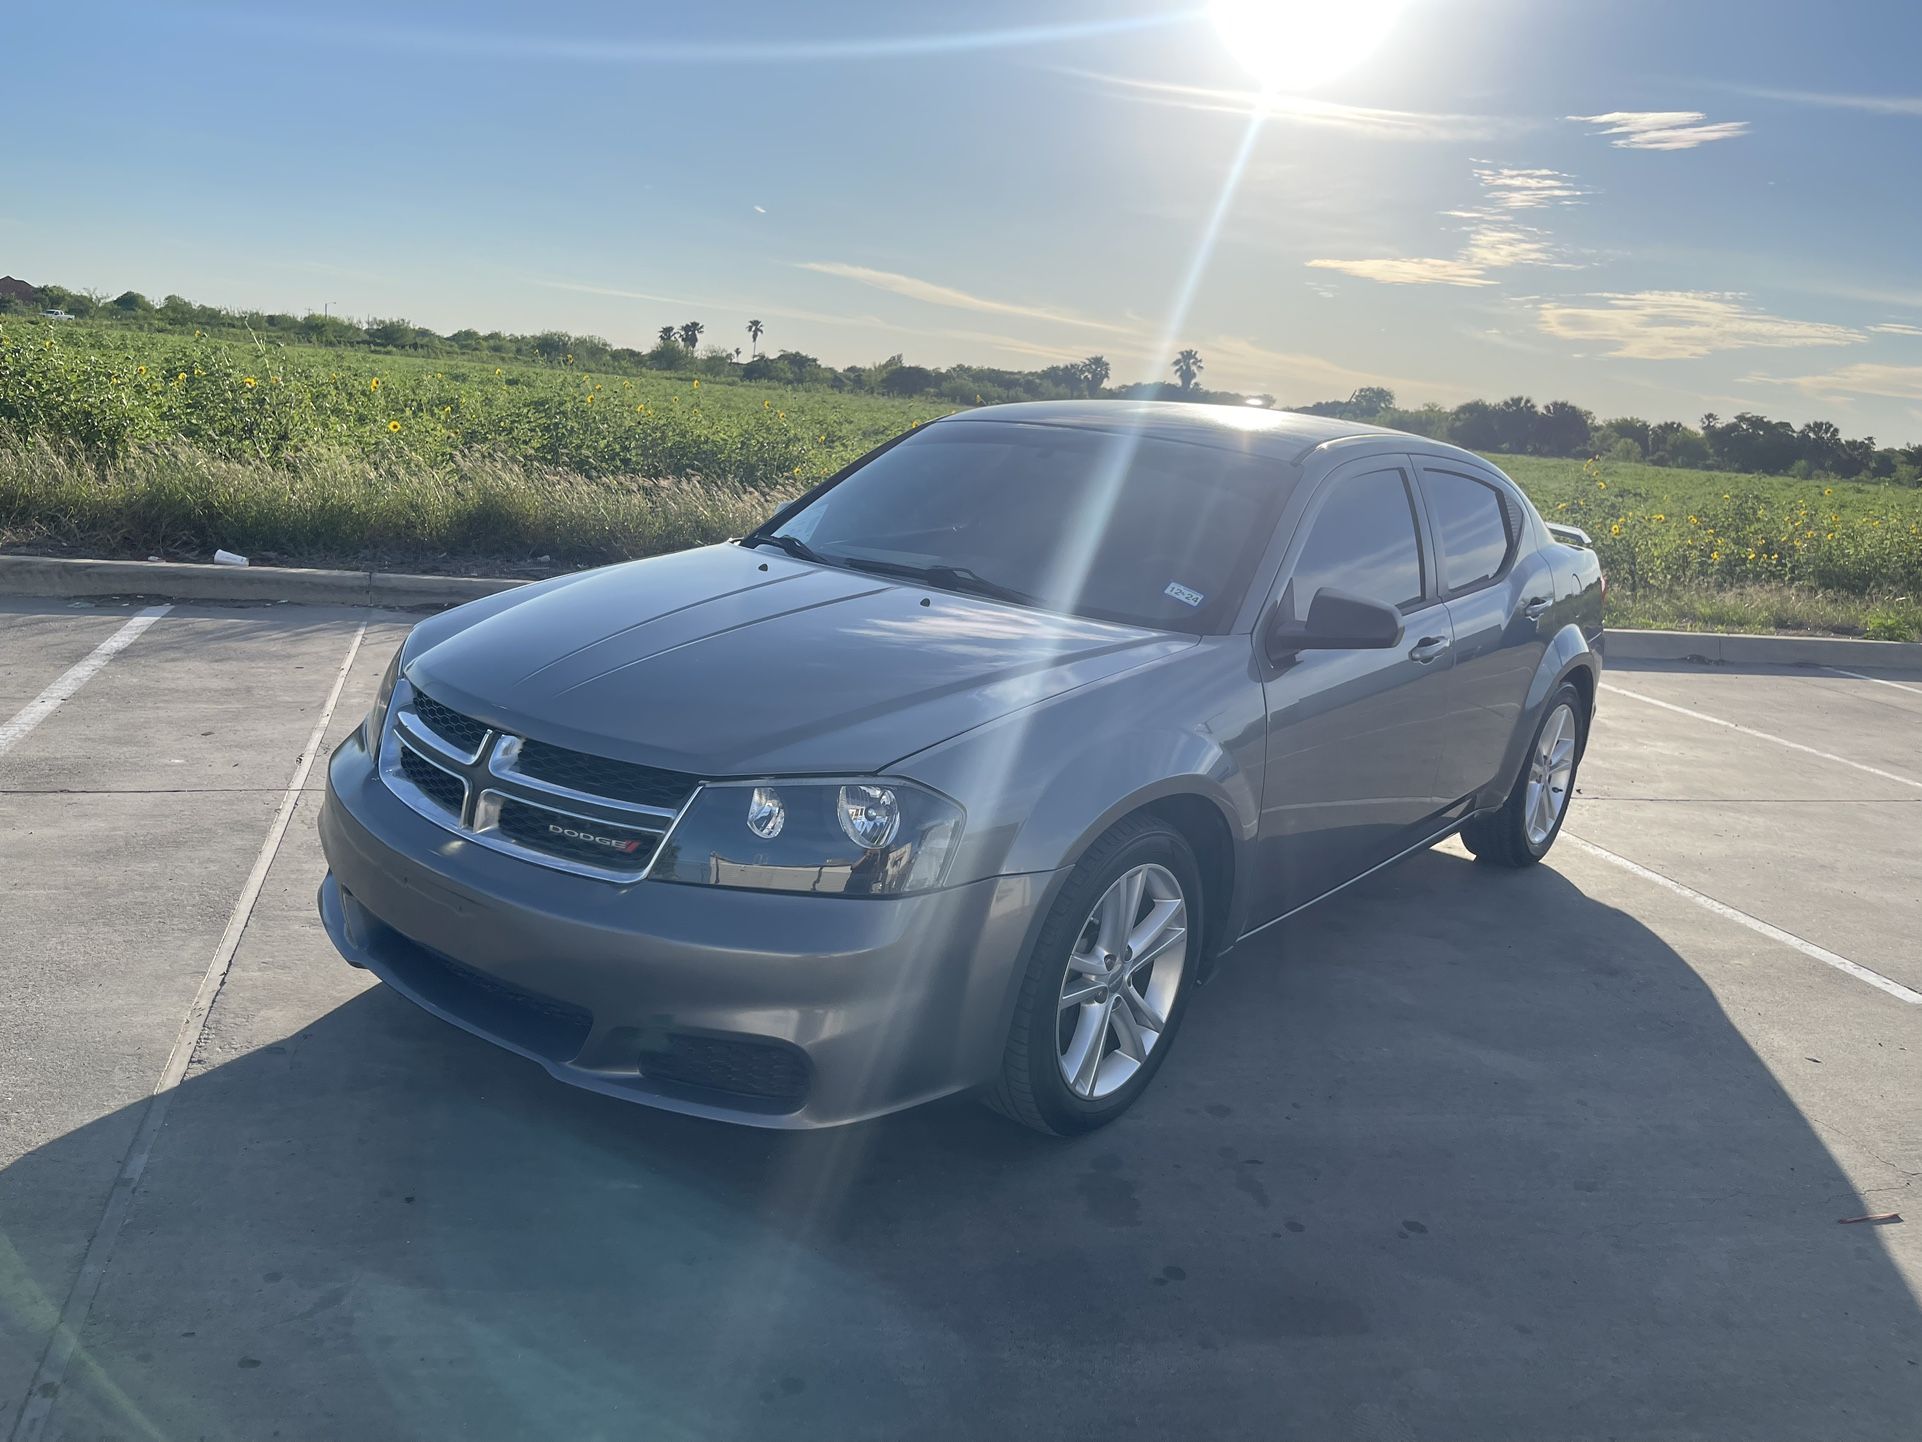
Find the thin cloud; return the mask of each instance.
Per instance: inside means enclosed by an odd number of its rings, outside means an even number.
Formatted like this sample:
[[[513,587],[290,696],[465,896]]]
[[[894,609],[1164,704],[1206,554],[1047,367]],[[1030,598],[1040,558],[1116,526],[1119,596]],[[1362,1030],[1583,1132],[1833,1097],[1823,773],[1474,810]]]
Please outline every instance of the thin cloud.
[[[1232,389],[1256,393],[1265,392],[1296,401],[1349,393],[1363,385],[1386,385],[1405,398],[1415,396],[1447,402],[1465,399],[1472,393],[1458,384],[1352,369],[1320,355],[1277,351],[1244,337],[1218,333],[1195,343],[1207,362],[1207,379]],[[1162,374],[1152,378],[1165,379],[1168,357],[1157,357]]]
[[[1906,310],[1922,310],[1922,289],[1906,290],[1872,284],[1867,285],[1810,277],[1799,270],[1775,279],[1773,284],[1803,293]]]
[[[1537,302],[1538,324],[1544,332],[1559,339],[1603,343],[1610,357],[1646,360],[1691,359],[1733,349],[1845,345],[1865,340],[1863,332],[1845,326],[1784,318],[1749,306],[1742,294],[1715,292],[1651,291],[1635,293],[1602,293],[1583,299],[1600,304],[1577,304],[1548,300]]]
[[[1309,97],[1284,95],[1254,90],[1224,89],[1144,79],[1064,67],[1051,67],[1056,73],[1088,82],[1113,96],[1142,103],[1193,111],[1252,117],[1349,132],[1375,138],[1405,141],[1453,141],[1485,139],[1516,128],[1515,122],[1484,116],[1414,112],[1348,105]]]
[[[1904,323],[1892,323],[1871,324],[1868,328],[1872,332],[1910,337],[1922,337],[1922,326]]]
[[[873,316],[829,313],[730,300],[646,292],[587,283],[535,278],[531,283],[542,288],[620,299],[641,301],[711,311],[750,313],[754,312],[820,324],[876,326],[893,328]]]
[[[577,282],[540,279],[531,283],[544,288],[612,298],[671,305],[691,311],[750,313],[807,323],[875,330],[927,340],[937,339],[962,341],[973,347],[995,348],[1013,355],[1053,362],[1081,359],[1087,348],[1052,346],[1017,337],[973,330],[951,329],[936,330],[889,321],[867,313],[828,313],[784,306],[655,293]]]
[[[217,23],[306,42],[380,53],[397,51],[515,61],[546,60],[603,65],[778,64],[899,59],[1082,43],[1112,36],[1191,24],[1197,16],[1191,11],[935,33],[770,39],[664,40],[605,35],[561,39],[532,32],[393,25],[357,21],[347,26],[305,16],[221,11]]]
[[[1597,133],[1615,137],[1610,144],[1617,148],[1668,151],[1690,149],[1708,143],[1736,138],[1748,133],[1749,125],[1746,121],[1708,123],[1704,112],[1614,112],[1585,116],[1568,116],[1564,119],[1597,127]]]
[[[1475,169],[1474,174],[1488,195],[1490,204],[1499,209],[1516,210],[1575,204],[1591,193],[1576,182],[1573,176],[1552,169],[1500,167],[1483,165]]]
[[[1329,270],[1385,284],[1418,285],[1488,286],[1497,283],[1486,275],[1484,266],[1467,260],[1426,257],[1342,259],[1318,258],[1306,261],[1308,267]]]
[[[752,209],[759,214],[767,214],[766,208],[757,204],[752,206]]]
[[[1015,316],[1108,333],[1128,334],[1128,328],[1059,311],[978,296],[956,288],[898,273],[845,263],[808,261],[796,263],[799,268],[852,281],[908,298],[940,306],[983,313]]]
[[[1533,227],[1481,223],[1472,228],[1461,256],[1462,263],[1480,270],[1503,269],[1521,265],[1570,267],[1546,232]]]
[[[1500,167],[1482,164],[1473,171],[1485,197],[1483,205],[1444,212],[1447,217],[1468,222],[1465,241],[1455,257],[1409,257],[1309,260],[1307,265],[1385,284],[1481,287],[1498,283],[1488,272],[1526,265],[1574,268],[1547,231],[1512,218],[1515,212],[1575,205],[1590,193],[1569,174],[1549,169]]]
[[[1858,95],[1738,86],[1729,86],[1730,91],[1754,98],[1816,107],[1846,109],[1888,115],[1922,117],[1922,96],[1886,96]]]
[[[1922,401],[1922,366],[1903,366],[1874,363],[1855,363],[1827,373],[1792,377],[1748,376],[1745,380],[1792,386],[1812,395],[1827,398],[1865,396]]]
[[[1048,345],[1019,338],[968,330],[941,330],[925,333],[939,338],[960,341],[970,344],[996,348],[1016,355],[1053,363],[1076,361],[1084,358],[1088,353],[1085,347],[1080,348]]]

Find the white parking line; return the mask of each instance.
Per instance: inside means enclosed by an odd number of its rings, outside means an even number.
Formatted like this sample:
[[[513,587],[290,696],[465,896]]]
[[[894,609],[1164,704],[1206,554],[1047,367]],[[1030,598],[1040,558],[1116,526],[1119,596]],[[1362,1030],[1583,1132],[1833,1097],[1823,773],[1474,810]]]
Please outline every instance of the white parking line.
[[[1832,666],[1825,666],[1821,668],[1837,674],[1888,686],[1914,694],[1922,695],[1922,687],[1904,684]]]
[[[1562,839],[1641,878],[1694,902],[1715,914],[1744,926],[1909,1004],[1922,1004],[1922,994],[1871,969],[1818,946],[1794,934],[1697,891],[1589,841],[1563,830]]]
[[[171,605],[160,605],[143,609],[85,657],[60,676],[25,707],[0,726],[0,756],[4,754],[27,735],[150,626],[172,609]]]
[[[1730,729],[1737,732],[1856,769],[1883,779],[1922,789],[1922,781],[1887,771],[1765,732],[1703,713],[1608,683],[1602,683],[1603,690],[1632,698],[1669,711]]]
[[[13,1442],[36,1442],[42,1434],[86,1320],[97,1295],[171,1101],[197,1049],[214,1005],[324,738],[367,628],[364,621],[356,630],[329,693],[287,785],[275,815],[160,1076],[153,1089],[97,1226],[12,1432]]]

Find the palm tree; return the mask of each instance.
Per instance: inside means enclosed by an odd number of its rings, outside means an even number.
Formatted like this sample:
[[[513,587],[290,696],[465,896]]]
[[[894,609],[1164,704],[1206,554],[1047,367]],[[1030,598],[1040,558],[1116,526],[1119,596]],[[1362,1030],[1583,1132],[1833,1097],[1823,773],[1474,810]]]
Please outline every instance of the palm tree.
[[[758,341],[764,332],[763,323],[758,319],[753,319],[748,322],[746,329],[749,335],[754,356],[758,357]]]
[[[702,323],[695,321],[691,321],[682,325],[679,330],[679,338],[691,354],[696,348],[704,328]]]
[[[1198,374],[1205,368],[1200,354],[1191,347],[1179,352],[1172,365],[1184,392],[1192,389]]]
[[[1111,368],[1105,357],[1097,354],[1087,357],[1078,367],[1091,395],[1097,393],[1103,388],[1111,373]]]
[[[673,344],[675,339],[675,327],[671,325],[663,325],[658,332],[658,343],[662,348]]]

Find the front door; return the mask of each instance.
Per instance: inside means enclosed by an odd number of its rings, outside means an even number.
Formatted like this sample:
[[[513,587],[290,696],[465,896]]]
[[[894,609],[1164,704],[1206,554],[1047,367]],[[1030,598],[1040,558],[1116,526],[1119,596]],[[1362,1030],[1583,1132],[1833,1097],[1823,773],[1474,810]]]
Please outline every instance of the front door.
[[[1396,647],[1380,650],[1306,651],[1276,667],[1262,658],[1268,729],[1261,830],[1260,894],[1250,919],[1256,925],[1306,903],[1420,841],[1443,803],[1438,787],[1447,673],[1452,663],[1452,629],[1424,562],[1423,534],[1407,467],[1377,458],[1357,461],[1330,477],[1312,504],[1282,572],[1276,604],[1289,620],[1304,620],[1315,593],[1326,586],[1396,607],[1404,617],[1404,637]]]

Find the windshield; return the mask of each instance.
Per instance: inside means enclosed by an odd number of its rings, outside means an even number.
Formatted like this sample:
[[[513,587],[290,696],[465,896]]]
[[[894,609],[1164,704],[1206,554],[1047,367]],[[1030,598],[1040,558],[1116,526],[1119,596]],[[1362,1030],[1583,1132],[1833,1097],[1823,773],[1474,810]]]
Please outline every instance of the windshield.
[[[1013,423],[959,422],[937,425],[880,453],[770,532],[829,563],[924,580],[930,585],[1127,624],[1197,633],[1220,632],[1231,623],[1289,487],[1280,463],[1215,447],[1055,426]]]

